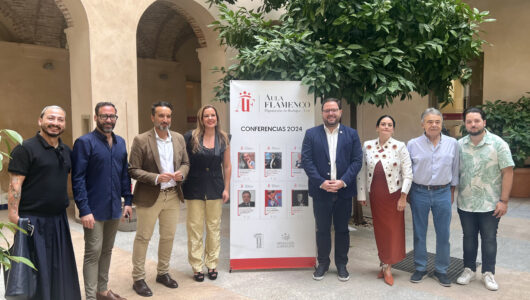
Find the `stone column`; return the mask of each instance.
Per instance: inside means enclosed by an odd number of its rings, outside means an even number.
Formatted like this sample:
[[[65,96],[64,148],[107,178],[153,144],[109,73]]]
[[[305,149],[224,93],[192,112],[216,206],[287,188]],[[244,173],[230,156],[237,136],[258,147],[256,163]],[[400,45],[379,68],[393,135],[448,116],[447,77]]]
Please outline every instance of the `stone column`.
[[[119,118],[114,132],[123,137],[130,148],[132,140],[138,133],[138,98],[137,75],[136,32],[139,20],[145,9],[155,0],[117,1],[95,0],[62,0],[72,17],[72,26],[66,30],[71,58],[71,75],[73,130],[74,139],[81,135],[86,126],[86,122],[82,118],[88,118],[88,131],[95,127],[93,119],[95,104],[101,101],[110,101],[116,105]]]
[[[119,118],[116,125],[115,133],[123,137],[130,148],[132,140],[138,133],[138,98],[137,75],[136,30],[140,17],[153,0],[121,1],[93,0],[82,0],[86,10],[89,22],[91,89],[92,96],[91,103],[92,109],[99,101],[109,101],[115,104],[118,111]]]
[[[215,95],[213,89],[217,84],[217,82],[221,77],[221,73],[213,73],[212,70],[215,67],[220,67],[225,66],[226,57],[224,51],[219,47],[206,47],[197,49],[199,60],[201,64],[201,101],[202,105],[211,104],[216,107],[220,116],[219,120],[221,124],[221,128],[227,132],[229,132],[229,104],[217,101],[212,102]]]

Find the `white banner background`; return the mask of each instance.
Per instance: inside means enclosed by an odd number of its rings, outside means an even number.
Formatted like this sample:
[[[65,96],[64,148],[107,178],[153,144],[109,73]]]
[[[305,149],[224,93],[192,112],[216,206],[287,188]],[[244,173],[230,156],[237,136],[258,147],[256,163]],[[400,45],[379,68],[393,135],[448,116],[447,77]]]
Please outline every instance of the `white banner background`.
[[[272,259],[268,267],[274,267],[274,258],[312,258],[316,257],[315,230],[312,202],[307,193],[307,178],[299,163],[301,148],[305,131],[314,125],[314,98],[300,82],[286,81],[232,81],[230,88],[230,120],[232,173],[230,217],[230,252],[231,268],[234,260],[254,259]],[[243,191],[249,191],[254,207],[243,204]],[[243,268],[253,268],[252,260],[248,260]],[[280,267],[290,267],[284,264]]]

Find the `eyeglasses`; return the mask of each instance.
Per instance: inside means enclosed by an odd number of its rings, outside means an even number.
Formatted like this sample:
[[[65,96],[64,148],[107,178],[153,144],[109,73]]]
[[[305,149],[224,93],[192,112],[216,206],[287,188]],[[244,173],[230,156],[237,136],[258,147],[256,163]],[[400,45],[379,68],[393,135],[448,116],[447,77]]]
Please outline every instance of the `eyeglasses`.
[[[110,119],[112,121],[116,121],[118,118],[118,116],[116,115],[100,114],[102,115],[98,115],[99,120],[104,121],[108,119]]]
[[[330,112],[335,113],[336,113],[340,110],[338,109],[327,109],[322,111],[325,113],[332,113]]]

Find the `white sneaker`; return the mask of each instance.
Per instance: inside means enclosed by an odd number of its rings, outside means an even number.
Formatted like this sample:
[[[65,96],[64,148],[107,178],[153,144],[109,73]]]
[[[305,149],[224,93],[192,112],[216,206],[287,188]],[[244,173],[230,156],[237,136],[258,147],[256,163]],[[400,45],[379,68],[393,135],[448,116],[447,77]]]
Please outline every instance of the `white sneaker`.
[[[469,284],[470,282],[476,278],[476,273],[469,268],[466,267],[460,276],[458,277],[457,282],[458,284],[465,285]]]
[[[353,226],[354,225],[349,224],[348,223],[348,228],[349,232],[353,232],[358,230]]]
[[[498,290],[498,285],[495,280],[494,277],[494,275],[490,272],[486,272],[482,274],[482,277],[486,288],[492,291],[494,291]]]

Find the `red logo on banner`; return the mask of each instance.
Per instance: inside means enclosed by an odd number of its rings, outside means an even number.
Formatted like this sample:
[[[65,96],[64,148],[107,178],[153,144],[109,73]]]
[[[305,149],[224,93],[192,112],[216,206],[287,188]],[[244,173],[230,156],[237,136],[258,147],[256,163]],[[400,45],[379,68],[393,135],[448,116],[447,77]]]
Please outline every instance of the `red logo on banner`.
[[[242,112],[250,112],[254,105],[255,99],[253,99],[251,93],[246,91],[243,91],[243,92],[239,94],[239,102],[237,107],[235,111],[237,112],[241,111]]]

